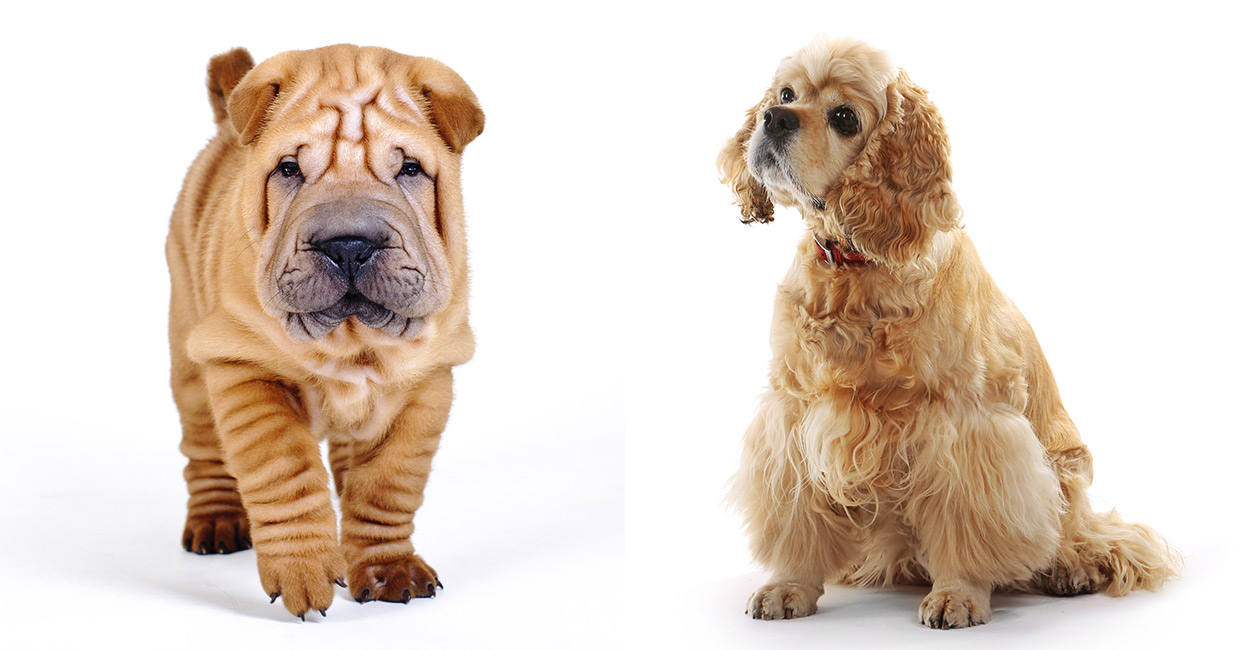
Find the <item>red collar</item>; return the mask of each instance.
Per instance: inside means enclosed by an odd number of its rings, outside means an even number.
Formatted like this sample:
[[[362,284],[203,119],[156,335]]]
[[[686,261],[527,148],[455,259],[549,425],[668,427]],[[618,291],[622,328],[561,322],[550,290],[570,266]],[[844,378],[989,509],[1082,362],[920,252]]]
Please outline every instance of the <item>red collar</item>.
[[[834,240],[821,238],[813,233],[813,238],[818,248],[818,257],[823,262],[838,266],[844,266],[854,264],[872,264],[871,260],[860,253],[840,248]]]

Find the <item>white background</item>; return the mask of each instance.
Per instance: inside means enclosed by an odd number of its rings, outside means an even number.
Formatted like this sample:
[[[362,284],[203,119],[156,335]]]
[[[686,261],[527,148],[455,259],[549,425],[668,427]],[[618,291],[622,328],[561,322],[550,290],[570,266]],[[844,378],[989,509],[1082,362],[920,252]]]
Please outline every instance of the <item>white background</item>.
[[[1243,622],[1237,606],[1244,593],[1246,403],[1247,82],[1246,14],[1232,3],[883,4],[760,0],[752,3],[480,4],[465,2],[50,4],[7,7],[0,31],[4,281],[0,488],[6,503],[0,531],[0,645],[7,647],[317,647],[392,644],[430,648],[844,647],[932,644],[1035,646],[1213,641]],[[830,590],[811,619],[754,622],[742,614],[746,596],[766,578],[750,562],[736,517],[722,505],[725,482],[736,466],[741,436],[765,382],[772,294],[804,232],[795,213],[781,210],[774,225],[743,227],[714,169],[715,154],[764,91],[778,61],[820,32],[859,37],[890,52],[943,111],[953,144],[956,188],[985,265],[1033,323],[1094,459],[1096,504],[1155,527],[1187,556],[1186,574],[1157,593],[1060,599],[998,595],[991,624],[967,631],[928,631],[914,620],[924,590]],[[358,606],[341,591],[327,618],[301,624],[261,594],[252,552],[205,559],[179,548],[185,500],[177,420],[167,386],[165,232],[183,173],[213,132],[203,77],[209,56],[243,44],[257,58],[337,42],[379,45],[448,62],[474,87],[487,116],[485,133],[466,152],[463,176],[473,268],[472,320],[479,339],[477,357],[456,371],[458,395],[413,539],[448,587],[433,601]]]

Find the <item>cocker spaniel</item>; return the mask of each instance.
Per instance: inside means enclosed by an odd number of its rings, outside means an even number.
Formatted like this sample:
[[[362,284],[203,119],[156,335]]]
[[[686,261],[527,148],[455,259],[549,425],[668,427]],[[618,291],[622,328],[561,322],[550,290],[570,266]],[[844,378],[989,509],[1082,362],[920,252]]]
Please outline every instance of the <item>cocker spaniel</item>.
[[[745,435],[742,461],[729,497],[744,515],[753,555],[773,577],[748,600],[748,612],[757,619],[793,618],[812,614],[828,580],[857,585],[932,584],[918,611],[921,622],[931,628],[961,628],[991,619],[990,595],[994,588],[1065,596],[1101,590],[1116,597],[1138,588],[1155,589],[1178,569],[1179,558],[1152,529],[1092,510],[1086,492],[1092,478],[1091,457],[1061,401],[1052,373],[1028,322],[991,279],[960,224],[961,210],[952,189],[948,139],[941,117],[924,92],[882,52],[855,41],[819,39],[782,62],[769,89],[719,155],[721,178],[734,192],[745,222],[771,222],[774,203],[797,208],[809,228],[775,298],[769,389]]]

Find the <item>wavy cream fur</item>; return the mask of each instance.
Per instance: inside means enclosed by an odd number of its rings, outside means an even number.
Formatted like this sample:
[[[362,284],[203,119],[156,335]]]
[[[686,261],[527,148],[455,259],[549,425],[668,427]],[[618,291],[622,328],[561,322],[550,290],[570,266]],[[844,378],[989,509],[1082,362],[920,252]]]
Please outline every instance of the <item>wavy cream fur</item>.
[[[757,619],[811,615],[827,580],[862,585],[931,584],[934,589],[921,605],[920,618],[929,627],[965,627],[990,620],[990,593],[996,588],[1065,595],[1101,590],[1118,597],[1135,588],[1155,589],[1177,570],[1179,559],[1152,529],[1091,511],[1086,490],[1092,478],[1092,461],[1060,399],[1051,370],[1027,321],[990,278],[959,222],[960,210],[950,186],[949,146],[942,120],[924,93],[882,53],[857,42],[819,39],[781,64],[772,87],[718,159],[723,179],[737,193],[745,221],[770,221],[773,202],[796,207],[816,235],[863,253],[871,263],[841,267],[821,261],[811,237],[805,237],[775,299],[769,390],[745,436],[741,468],[734,479],[730,499],[742,510],[753,555],[774,577],[747,605]],[[804,125],[788,151],[792,181],[779,188],[753,173],[747,161],[761,134],[761,118],[783,87],[795,90],[799,98],[789,105]],[[853,106],[864,124],[856,137],[831,137],[822,116],[840,104]]]

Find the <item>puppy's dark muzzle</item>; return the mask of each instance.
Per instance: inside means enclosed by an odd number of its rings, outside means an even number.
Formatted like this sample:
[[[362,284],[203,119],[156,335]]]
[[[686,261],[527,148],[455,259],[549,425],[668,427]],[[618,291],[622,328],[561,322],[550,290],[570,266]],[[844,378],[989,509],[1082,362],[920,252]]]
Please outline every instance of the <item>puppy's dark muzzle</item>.
[[[343,236],[316,243],[313,247],[327,258],[353,282],[358,275],[362,267],[367,264],[374,254],[381,246],[365,237]]]
[[[433,267],[418,232],[409,225],[410,216],[397,207],[372,198],[348,196],[313,206],[295,217],[300,229],[291,235],[293,247],[271,271],[273,297],[268,303],[284,321],[288,332],[295,340],[314,340],[326,335],[343,322],[354,317],[359,323],[395,337],[410,338],[422,331],[426,317],[442,306],[439,282],[429,279]]]
[[[786,138],[799,130],[800,122],[798,115],[791,110],[781,106],[776,106],[766,110],[763,116],[763,126],[766,134],[775,138]]]

